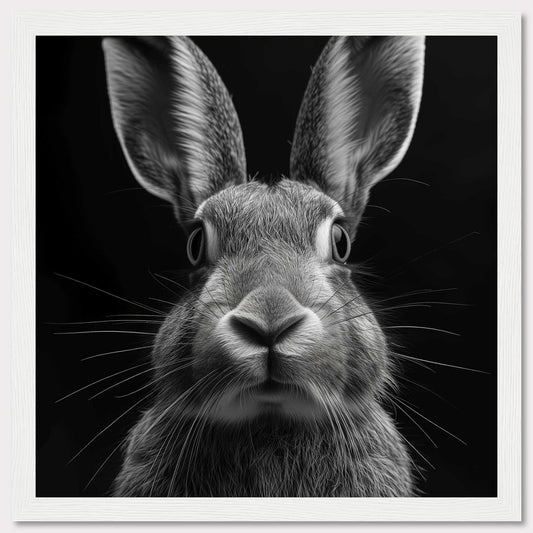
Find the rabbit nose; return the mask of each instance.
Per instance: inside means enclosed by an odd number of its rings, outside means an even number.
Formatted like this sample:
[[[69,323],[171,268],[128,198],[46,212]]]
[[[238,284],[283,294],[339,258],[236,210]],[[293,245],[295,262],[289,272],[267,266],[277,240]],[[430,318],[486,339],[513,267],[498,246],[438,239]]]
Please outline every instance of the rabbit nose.
[[[287,289],[280,287],[263,287],[251,291],[231,313],[229,324],[234,334],[246,341],[270,347],[284,338],[297,329],[300,324],[306,320],[308,312],[294,297]]]
[[[230,324],[235,333],[242,337],[243,339],[253,343],[270,347],[294,330],[306,317],[306,313],[295,314],[278,321],[274,324],[269,324],[258,318],[234,313],[230,320]]]

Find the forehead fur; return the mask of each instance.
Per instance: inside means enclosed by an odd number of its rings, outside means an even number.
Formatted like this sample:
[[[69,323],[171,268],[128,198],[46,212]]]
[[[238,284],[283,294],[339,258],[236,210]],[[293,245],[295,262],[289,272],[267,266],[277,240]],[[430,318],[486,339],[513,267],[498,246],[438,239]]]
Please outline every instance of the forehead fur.
[[[208,221],[216,231],[221,253],[236,253],[244,247],[263,250],[270,244],[285,243],[297,249],[304,250],[313,246],[318,225],[325,219],[343,215],[342,211],[336,202],[313,187],[286,179],[269,184],[253,181],[245,184],[228,187],[205,201],[198,210],[197,218]]]

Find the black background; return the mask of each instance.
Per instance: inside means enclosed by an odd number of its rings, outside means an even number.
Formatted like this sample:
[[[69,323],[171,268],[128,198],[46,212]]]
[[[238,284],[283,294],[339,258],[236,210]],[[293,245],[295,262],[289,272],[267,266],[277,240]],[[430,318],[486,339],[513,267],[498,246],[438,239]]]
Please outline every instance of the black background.
[[[37,496],[81,496],[104,495],[120,463],[118,452],[108,460],[88,487],[84,488],[137,417],[142,402],[101,435],[69,465],[69,459],[111,422],[141,398],[144,391],[120,400],[114,397],[139,388],[148,380],[147,373],[88,402],[90,395],[140,370],[119,375],[56,404],[57,399],[96,380],[145,361],[149,350],[129,351],[81,362],[82,358],[94,354],[150,344],[149,335],[101,333],[64,335],[58,333],[94,329],[155,331],[151,325],[63,325],[54,323],[100,320],[117,313],[141,313],[145,310],[56,275],[66,275],[126,298],[165,310],[169,306],[149,298],[169,300],[174,296],[154,279],[153,272],[179,279],[187,263],[184,252],[184,237],[174,221],[171,207],[140,188],[129,171],[111,123],[100,40],[92,37],[37,37]],[[417,125],[411,146],[399,167],[374,189],[354,246],[351,259],[364,262],[376,276],[367,278],[363,289],[373,297],[391,297],[422,288],[449,289],[428,299],[470,304],[466,306],[439,305],[395,311],[386,321],[399,325],[419,325],[453,331],[461,336],[406,328],[397,336],[408,355],[483,370],[486,374],[434,365],[421,366],[405,361],[401,397],[412,403],[427,420],[407,411],[439,447],[434,447],[415,422],[399,410],[396,414],[404,435],[434,467],[412,452],[425,477],[418,483],[425,496],[496,496],[496,111],[496,37],[432,37],[427,39],[424,91]],[[232,94],[244,134],[249,174],[288,173],[290,145],[297,112],[313,64],[328,38],[324,37],[203,37],[194,39],[212,61]],[[466,446],[428,420],[465,440]]]

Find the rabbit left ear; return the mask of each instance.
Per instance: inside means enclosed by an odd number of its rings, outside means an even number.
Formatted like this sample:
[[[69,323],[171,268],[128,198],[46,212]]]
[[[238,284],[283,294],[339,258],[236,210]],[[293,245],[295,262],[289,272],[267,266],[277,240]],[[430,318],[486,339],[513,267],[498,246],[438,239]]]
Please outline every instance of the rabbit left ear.
[[[292,179],[313,183],[339,203],[352,222],[352,237],[367,201],[370,189],[375,183],[394,170],[404,156],[412,137],[421,99],[424,61],[424,38],[407,36],[397,37],[355,37],[343,36],[330,39],[315,66],[298,116],[291,154],[290,170]]]
[[[186,222],[194,213],[196,207],[205,199],[226,186],[246,182],[246,169],[241,129],[231,98],[214,67],[196,45],[187,37],[131,38],[107,37],[103,42],[109,94],[114,125],[131,170],[139,182],[150,192],[173,203],[181,221]]]

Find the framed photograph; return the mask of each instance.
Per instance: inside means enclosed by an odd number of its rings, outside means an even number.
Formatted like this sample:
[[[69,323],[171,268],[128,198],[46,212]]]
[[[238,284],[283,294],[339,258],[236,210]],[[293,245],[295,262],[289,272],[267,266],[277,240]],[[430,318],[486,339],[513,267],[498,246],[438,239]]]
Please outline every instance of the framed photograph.
[[[520,14],[501,13],[458,14],[166,13],[108,15],[39,13],[14,18],[14,175],[13,344],[14,520],[107,521],[517,521],[521,519],[520,78]]]

